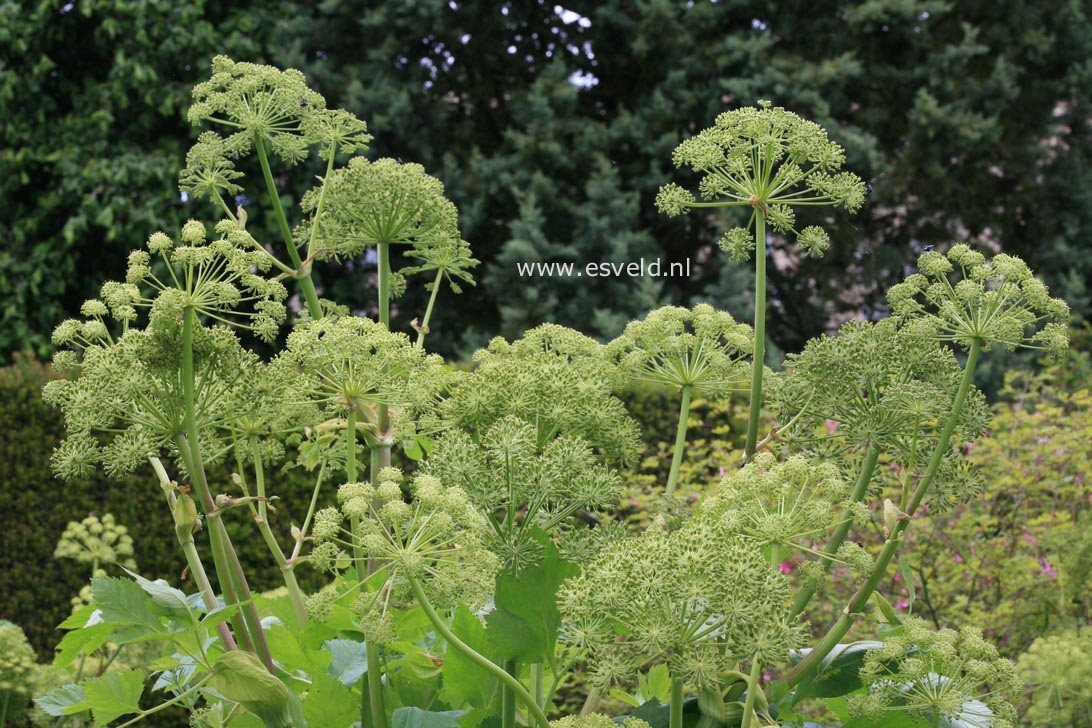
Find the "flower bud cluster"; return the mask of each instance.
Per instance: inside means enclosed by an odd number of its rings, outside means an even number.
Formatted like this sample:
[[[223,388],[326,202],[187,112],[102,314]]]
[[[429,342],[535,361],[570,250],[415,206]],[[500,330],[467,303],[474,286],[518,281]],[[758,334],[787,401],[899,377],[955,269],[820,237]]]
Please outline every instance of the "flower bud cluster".
[[[923,253],[918,262],[919,272],[888,290],[887,298],[894,315],[905,321],[907,326],[921,335],[969,349],[974,341],[987,349],[996,344],[1011,350],[1018,348],[1041,350],[1060,358],[1068,349],[1067,322],[1070,314],[1068,305],[1061,299],[1050,297],[1047,287],[1035,277],[1024,261],[1014,256],[999,254],[990,259],[965,244],[956,244],[945,255],[933,250]]]
[[[377,244],[413,246],[416,256],[436,248],[458,247],[461,240],[455,206],[445,197],[443,183],[426,173],[422,165],[403,163],[388,158],[372,161],[358,156],[332,174],[325,186],[311,190],[300,202],[305,213],[315,213],[322,199],[324,212],[319,219],[315,253],[321,251],[330,256],[355,255]]]
[[[771,380],[770,405],[781,423],[795,423],[780,435],[799,446],[827,453],[849,447],[877,446],[884,450],[909,454],[920,442],[936,435],[945,425],[962,378],[962,370],[952,354],[933,341],[900,327],[896,320],[886,319],[873,323],[853,321],[842,326],[836,335],[812,339],[801,353],[787,356],[784,374]],[[987,428],[991,416],[983,393],[972,387],[959,415],[956,432],[965,440],[973,440]]]
[[[1015,725],[1016,713],[1006,696],[1016,696],[1023,687],[1012,662],[999,656],[996,648],[985,640],[976,628],[932,630],[920,618],[908,618],[898,630],[885,637],[883,646],[869,651],[859,674],[868,692],[849,696],[850,711],[860,718],[881,723],[888,712],[908,713],[931,724],[951,722],[1009,728]]]
[[[759,108],[746,107],[720,114],[712,127],[681,143],[672,155],[676,167],[687,167],[700,175],[699,193],[704,202],[698,202],[693,193],[673,183],[661,188],[656,201],[660,211],[671,216],[683,214],[696,207],[737,206],[753,209],[747,226],[729,229],[720,244],[732,260],[747,261],[755,247],[755,217],[761,213],[775,232],[797,234],[797,243],[807,255],[821,256],[829,245],[829,237],[822,228],[811,225],[797,230],[796,207],[803,205],[828,205],[854,212],[863,204],[865,192],[864,182],[851,172],[839,172],[846,160],[843,149],[829,139],[821,127],[769,102],[759,102]]]
[[[607,353],[631,379],[648,381],[674,388],[691,387],[695,393],[711,398],[726,397],[731,391],[745,387],[751,366],[744,358],[753,351],[753,334],[750,326],[737,322],[726,312],[716,310],[708,304],[698,304],[692,309],[670,306],[653,310],[642,320],[631,322],[621,335],[607,345]]]
[[[38,668],[37,657],[33,648],[28,642],[22,629],[8,621],[0,620],[0,701],[4,702],[5,708],[9,708],[8,718],[16,717],[15,707],[22,704],[31,697]]]
[[[538,448],[536,426],[515,416],[506,416],[491,425],[476,442],[465,431],[453,430],[443,433],[435,442],[423,469],[444,482],[464,488],[474,503],[493,524],[486,538],[486,545],[499,556],[506,570],[518,571],[538,557],[541,545],[533,537],[531,526],[550,532],[564,525],[581,510],[594,513],[615,503],[621,492],[622,484],[618,473],[600,462],[587,442],[578,436],[560,435]]]
[[[68,523],[56,547],[54,554],[54,558],[70,558],[82,563],[101,565],[118,564],[133,571],[137,568],[133,558],[133,541],[125,526],[117,524],[112,514],[106,513],[100,518],[92,514],[80,521]]]
[[[357,546],[365,557],[381,564],[387,575],[385,583],[376,593],[363,589],[353,608],[372,632],[372,638],[387,642],[393,633],[390,608],[407,608],[415,602],[410,580],[417,581],[434,604],[441,609],[463,604],[472,609],[480,607],[492,592],[499,561],[483,544],[488,524],[462,488],[443,485],[436,477],[420,474],[410,483],[408,503],[403,496],[401,471],[387,467],[379,473],[378,484],[362,482],[343,484],[338,492],[338,507],[324,509],[316,515],[313,539],[319,546],[328,542]]]
[[[720,673],[737,668],[740,661],[754,658],[766,664],[784,659],[791,644],[801,636],[788,614],[788,586],[784,578],[773,568],[752,541],[716,527],[707,520],[690,521],[680,531],[650,531],[607,547],[579,576],[564,583],[559,594],[564,640],[587,650],[593,684],[602,688],[629,681],[650,664],[666,664],[672,676],[699,688],[716,684]]]
[[[439,356],[427,354],[404,334],[392,332],[381,324],[365,317],[346,316],[335,319],[327,318],[298,325],[288,337],[285,348],[270,367],[292,384],[288,386],[300,398],[322,409],[322,417],[343,417],[354,408],[361,417],[361,426],[374,428],[372,434],[377,434],[377,407],[388,405],[395,440],[409,437],[415,430],[416,422],[423,413],[432,410],[439,395],[453,375]]]
[[[701,519],[708,519],[719,528],[753,541],[757,547],[766,551],[776,548],[783,558],[792,555],[817,553],[814,544],[823,541],[844,518],[864,518],[867,524],[868,512],[855,509],[847,502],[850,492],[835,466],[829,463],[813,462],[802,456],[793,456],[780,463],[770,453],[758,453],[752,461],[739,470],[724,477],[715,491],[702,504]]]
[[[610,363],[603,358],[603,348],[578,334],[564,335],[558,327],[539,327],[523,340],[512,343],[497,339],[474,355],[476,369],[461,374],[451,385],[430,426],[438,432],[458,428],[477,440],[499,420],[511,415],[535,427],[534,447],[540,451],[559,434],[579,437],[605,461],[622,465],[633,464],[640,450],[639,428],[622,403],[612,392],[612,385],[617,379]]]

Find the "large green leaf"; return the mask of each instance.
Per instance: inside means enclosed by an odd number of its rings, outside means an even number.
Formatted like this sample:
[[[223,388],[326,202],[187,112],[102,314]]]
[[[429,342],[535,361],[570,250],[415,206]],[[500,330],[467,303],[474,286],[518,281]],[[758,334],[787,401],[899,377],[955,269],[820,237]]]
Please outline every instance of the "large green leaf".
[[[498,679],[457,650],[448,649],[442,669],[444,697],[451,706],[458,706],[468,704],[476,708],[487,708],[492,704],[497,694]],[[451,626],[454,633],[474,650],[488,657],[492,657],[488,636],[485,628],[477,617],[463,605],[456,610]]]
[[[326,671],[328,675],[338,680],[345,686],[352,686],[358,683],[367,670],[366,645],[362,642],[340,639],[332,639],[325,642],[324,649],[330,653],[332,657],[330,664]]]
[[[807,697],[835,697],[848,694],[861,687],[859,672],[865,656],[869,650],[882,646],[882,643],[874,641],[861,641],[852,643],[836,645],[814,670],[801,681],[794,695],[793,704],[798,704]],[[801,656],[806,655],[808,651],[802,650],[796,653]]]
[[[123,672],[109,673],[101,677],[89,680],[84,685],[86,698],[96,722],[106,725],[123,715],[141,712],[139,700],[143,691],[145,676],[141,671],[129,670]]]
[[[460,710],[439,712],[424,711],[416,707],[403,707],[395,710],[392,716],[391,728],[459,728],[458,718],[465,714]]]
[[[107,622],[119,625],[134,625],[152,632],[160,632],[164,630],[162,618],[166,614],[143,589],[135,581],[111,577],[97,577],[92,580],[92,594],[94,603],[102,613],[102,618]]]
[[[72,630],[66,633],[56,648],[57,652],[53,663],[54,669],[64,667],[75,661],[79,656],[89,654],[106,643],[115,630],[115,625],[105,622],[101,622],[96,624]]]
[[[57,717],[71,715],[86,711],[90,707],[86,700],[84,687],[76,684],[67,684],[49,692],[45,695],[34,700],[35,704],[42,710],[49,715]]]
[[[192,612],[186,596],[182,591],[170,586],[164,579],[149,580],[123,567],[126,572],[133,578],[141,589],[151,596],[156,605],[160,607],[167,615],[173,618],[179,618],[183,617],[192,618]]]
[[[495,653],[503,657],[532,663],[552,661],[560,623],[556,594],[563,581],[579,574],[579,567],[563,559],[550,539],[544,536],[540,539],[542,544],[542,558],[536,563],[526,568],[517,576],[503,572],[497,579],[494,599],[496,608],[487,618],[487,630],[489,641]]]
[[[289,728],[308,725],[297,697],[278,679],[269,673],[253,653],[234,651],[221,655],[212,666],[212,684],[219,693],[230,700],[241,704],[245,709],[261,718],[269,728]]]
[[[341,681],[325,674],[319,673],[312,676],[312,682],[303,705],[304,715],[310,724],[317,727],[351,726],[355,720],[359,720],[359,699]]]

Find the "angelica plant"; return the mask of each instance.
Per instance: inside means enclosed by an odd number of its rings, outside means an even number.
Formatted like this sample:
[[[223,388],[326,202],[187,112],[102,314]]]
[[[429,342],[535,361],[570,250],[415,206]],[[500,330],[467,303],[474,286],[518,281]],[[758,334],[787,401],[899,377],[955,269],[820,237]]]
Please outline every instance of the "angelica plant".
[[[80,521],[68,523],[54,550],[54,558],[69,558],[81,563],[89,564],[92,578],[106,576],[105,566],[116,564],[130,570],[136,570],[137,566],[133,558],[133,541],[125,526],[117,524],[112,514],[106,513],[101,518],[92,514]],[[83,588],[78,596],[72,599],[73,608],[77,609],[91,602],[91,590],[88,584]]]
[[[1012,662],[999,656],[996,647],[986,642],[975,628],[931,630],[919,618],[909,618],[894,632],[886,636],[883,646],[867,652],[860,673],[866,692],[849,696],[850,711],[861,718],[878,721],[891,711],[899,711],[924,720],[930,725],[959,724],[1008,728],[1016,725],[1016,712],[1005,696],[1016,694],[1023,685]]]
[[[829,236],[820,226],[797,227],[795,207],[830,206],[854,212],[863,204],[865,193],[864,181],[852,173],[838,171],[845,165],[845,152],[819,125],[763,100],[756,109],[747,107],[723,113],[716,118],[714,126],[681,143],[673,153],[673,162],[700,175],[699,193],[703,201],[698,202],[693,193],[673,183],[661,187],[656,202],[661,212],[674,216],[699,208],[751,208],[745,226],[728,229],[719,245],[733,261],[746,261],[754,253],[756,278],[753,359],[750,395],[751,399],[745,457],[752,457],[757,446],[765,346],[767,223],[774,232],[795,235],[798,247],[807,255],[821,256],[829,245]]]
[[[746,379],[744,358],[754,350],[750,327],[736,322],[728,313],[716,310],[707,304],[700,304],[689,310],[679,307],[665,307],[651,311],[645,319],[630,323],[621,335],[608,345],[609,355],[618,361],[619,368],[636,380],[644,380],[679,390],[681,394],[679,415],[671,466],[664,493],[665,498],[670,499],[676,489],[685,443],[691,401],[694,395],[717,398],[726,396],[735,389],[742,389]]]
[[[758,546],[710,519],[690,522],[678,531],[653,530],[610,546],[578,577],[566,582],[559,597],[566,626],[564,638],[586,650],[593,669],[592,684],[603,689],[632,679],[648,664],[666,664],[671,675],[671,727],[681,726],[684,693],[689,690],[717,694],[725,676],[738,673],[739,662],[751,660],[749,711],[759,691],[757,666],[784,659],[790,646],[800,635],[788,612],[788,583],[768,561]]]
[[[903,534],[932,488],[946,461],[950,462],[950,447],[970,392],[979,354],[997,342],[1010,349],[1029,348],[1061,356],[1069,345],[1065,326],[1070,311],[1064,301],[1052,297],[1020,259],[1001,254],[990,260],[961,243],[952,247],[945,256],[930,250],[918,259],[919,272],[891,288],[888,297],[899,323],[914,335],[930,340],[954,344],[968,352],[962,375],[942,428],[932,446],[924,472],[907,491],[903,508],[890,509],[885,524],[885,541],[870,577],[860,586],[834,624],[829,628],[815,648],[789,672],[789,682],[797,682],[823,659],[847,633],[869,601],[898,550]]]
[[[700,175],[700,201],[678,185],[665,185],[656,202],[669,215],[698,208],[742,207],[750,218],[725,234],[722,246],[734,260],[756,253],[756,316],[753,328],[708,305],[658,308],[606,345],[565,327],[545,323],[514,340],[494,339],[461,368],[423,350],[440,289],[472,285],[475,260],[442,183],[418,165],[356,156],[371,141],[365,122],[328,104],[297,72],[220,58],[195,92],[190,121],[204,128],[186,159],[179,185],[221,216],[213,227],[191,220],[173,237],[160,231],[130,255],[125,281],[110,282],[55,332],[57,379],[43,393],[63,413],[67,435],[52,457],[59,476],[80,479],[100,467],[115,478],[153,469],[149,487],[169,508],[194,594],[134,574],[136,545],[108,518],[72,525],[56,554],[86,561],[94,572],[88,601],[63,623],[57,670],[129,640],[154,645],[149,667],[89,677],[49,692],[37,704],[53,717],[88,715],[102,725],[130,715],[128,725],[176,704],[190,712],[195,725],[452,725],[473,728],[489,719],[544,728],[558,689],[572,674],[590,674],[593,690],[582,712],[554,723],[561,728],[606,725],[612,719],[594,714],[599,689],[658,696],[637,714],[681,728],[688,694],[705,725],[794,725],[809,719],[796,708],[814,697],[846,696],[857,721],[881,722],[896,711],[919,723],[1012,721],[1003,693],[1015,687],[1011,669],[972,631],[934,633],[898,616],[877,591],[917,512],[970,499],[977,483],[961,452],[989,423],[985,400],[972,384],[980,352],[998,346],[1063,353],[1067,310],[1015,257],[986,258],[963,244],[921,257],[920,270],[888,293],[893,317],[876,323],[851,323],[788,358],[784,374],[764,376],[766,230],[793,235],[806,254],[823,254],[827,233],[795,222],[800,207],[860,208],[864,185],[843,167],[845,154],[817,125],[768,104],[721,114],[714,127],[679,145],[674,160]],[[638,536],[610,522],[624,472],[641,458],[640,429],[619,396],[639,380],[671,388],[679,394],[679,418],[662,508],[677,516]],[[693,397],[720,398],[751,387],[745,467],[724,475],[694,507],[675,498]],[[376,251],[376,321],[319,298],[314,266]],[[245,190],[239,158],[256,155],[281,242],[259,241],[225,200]],[[247,514],[285,582],[281,594],[255,594],[225,522]],[[827,631],[807,650],[806,607],[833,563],[845,564],[858,589]],[[300,219],[290,224],[272,165],[300,165],[314,153],[326,171],[300,202]],[[427,276],[428,308],[401,333],[392,323],[392,302],[415,273]],[[886,623],[883,643],[840,644],[873,605]],[[759,449],[756,434],[765,378],[777,427]],[[277,487],[287,473],[310,481],[309,500],[299,505]],[[849,534],[871,526],[886,539],[873,559]],[[295,572],[312,566],[327,582],[305,596]],[[139,706],[149,676],[164,699],[146,711]],[[108,562],[126,568],[131,579],[100,574]],[[277,540],[280,525],[291,525],[290,549]],[[206,538],[213,558],[207,570],[199,547]],[[411,264],[393,271],[397,251]]]

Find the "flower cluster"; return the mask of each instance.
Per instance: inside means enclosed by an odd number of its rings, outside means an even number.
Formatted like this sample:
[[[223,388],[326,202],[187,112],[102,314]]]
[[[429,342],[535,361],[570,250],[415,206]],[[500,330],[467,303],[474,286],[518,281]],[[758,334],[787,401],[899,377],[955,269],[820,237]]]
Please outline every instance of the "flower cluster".
[[[1015,711],[1005,696],[1017,694],[1022,685],[1011,662],[998,656],[996,648],[985,641],[976,628],[932,630],[919,617],[905,620],[899,630],[887,636],[882,646],[867,652],[859,674],[868,692],[849,696],[851,712],[860,717],[880,722],[888,711],[902,711],[933,724],[962,721],[969,725],[988,725],[994,728],[1011,728],[1015,723]]]
[[[183,339],[177,327],[129,331],[109,346],[90,346],[84,353],[77,378],[50,381],[43,390],[44,401],[63,410],[68,435],[53,453],[54,471],[63,479],[88,477],[101,462],[108,475],[119,478],[141,466],[165,448],[173,452],[178,438],[184,431],[184,393],[178,370]],[[234,333],[223,326],[195,328],[193,342],[195,379],[195,420],[201,447],[213,463],[227,452],[224,437],[240,415],[233,407],[242,397],[233,395],[257,369],[257,356],[242,347]]]
[[[1003,253],[988,259],[965,244],[956,244],[945,255],[935,251],[924,252],[917,263],[920,271],[890,289],[887,296],[893,313],[923,335],[968,349],[976,342],[986,349],[996,343],[1010,350],[1018,348],[1042,350],[1058,358],[1068,350],[1067,323],[1070,309],[1063,300],[1050,297],[1047,287],[1035,277],[1023,260]]]
[[[462,293],[462,284],[476,285],[470,270],[478,266],[480,261],[472,257],[469,243],[461,238],[455,237],[446,239],[441,238],[431,245],[414,247],[406,254],[410,257],[419,260],[418,264],[403,268],[400,273],[407,276],[417,274],[436,274],[436,280],[425,285],[431,292],[440,280],[446,280],[454,293]]]
[[[812,226],[797,229],[795,208],[800,206],[832,205],[854,213],[863,203],[866,187],[860,178],[850,172],[838,172],[846,161],[843,149],[829,139],[821,127],[769,102],[759,102],[759,108],[746,107],[720,114],[712,127],[681,143],[672,155],[676,167],[688,167],[700,175],[699,193],[706,202],[697,202],[693,193],[673,183],[662,187],[657,197],[657,205],[661,212],[674,216],[699,207],[751,207],[752,211],[748,225],[728,230],[720,244],[733,260],[747,260],[755,247],[754,227],[758,214],[777,232],[796,234],[798,245],[809,255],[822,255],[829,244],[829,237],[820,227]]]
[[[365,557],[379,564],[387,579],[377,591],[368,591],[364,585],[354,607],[368,631],[367,638],[382,642],[390,640],[394,633],[390,608],[409,608],[415,601],[412,586],[416,581],[432,603],[444,608],[463,604],[473,609],[482,605],[491,593],[500,562],[483,544],[488,524],[462,488],[444,486],[436,477],[419,474],[410,485],[411,503],[404,500],[401,485],[402,473],[394,467],[379,472],[378,483],[347,483],[338,490],[339,507],[325,509],[316,515],[313,537],[319,548],[328,543],[345,548],[358,548]]]
[[[1087,678],[1092,672],[1092,627],[1085,626],[1057,634],[1039,637],[1017,661],[1017,671],[1031,689],[1031,706],[1027,712],[1028,724],[1036,728],[1061,725],[1087,725],[1092,719],[1092,682]]]
[[[462,373],[439,406],[431,427],[437,431],[459,429],[477,439],[496,422],[512,415],[535,426],[534,447],[540,451],[559,434],[579,437],[606,461],[623,465],[633,463],[640,449],[639,429],[621,401],[612,395],[612,375],[601,376],[611,368],[589,345],[600,346],[582,337],[563,335],[557,328],[538,328],[528,338],[511,344],[498,339],[473,356],[477,366],[473,371]]]
[[[444,195],[443,183],[427,174],[422,166],[384,158],[374,162],[359,157],[351,160],[347,166],[333,172],[325,186],[311,190],[304,197],[301,204],[305,212],[315,213],[322,200],[327,211],[318,219],[315,255],[354,255],[379,244],[412,246],[417,257],[430,255],[428,251],[439,248],[436,255],[455,255],[458,261],[460,236],[456,208]]]
[[[871,446],[908,455],[923,442],[936,435],[948,420],[963,372],[952,354],[934,342],[900,328],[896,320],[885,319],[875,323],[853,321],[842,326],[836,335],[812,339],[801,353],[787,356],[784,374],[771,382],[770,405],[782,423],[794,425],[780,435],[798,446],[829,453],[845,448],[865,448]],[[967,442],[984,432],[990,417],[984,394],[972,388],[958,417],[957,432]]]
[[[651,728],[647,722],[638,718],[628,718],[620,722],[616,722],[609,717],[597,713],[584,716],[568,716],[550,723],[551,728],[616,728],[620,725],[624,728]]]
[[[107,573],[103,567],[110,564],[117,564],[129,570],[136,570],[137,566],[133,558],[133,541],[126,528],[116,523],[112,514],[106,513],[100,518],[92,514],[80,521],[68,523],[54,551],[54,558],[69,558],[91,566],[91,578],[105,577]],[[91,584],[85,584],[78,595],[70,599],[74,610],[92,602]]]
[[[23,714],[35,685],[38,672],[37,657],[33,648],[28,642],[23,631],[16,625],[5,620],[0,620],[0,702],[4,707],[4,715],[15,724]]]
[[[788,585],[751,541],[712,527],[708,522],[691,522],[678,531],[653,530],[610,546],[578,577],[563,584],[559,597],[564,639],[586,650],[593,667],[591,681],[601,688],[631,679],[651,662],[666,664],[672,676],[698,688],[716,685],[720,674],[737,668],[739,661],[753,659],[766,663],[784,659],[791,644],[800,636],[787,614]]]
[[[361,426],[367,436],[380,436],[377,427],[379,406],[387,406],[396,437],[408,436],[413,431],[415,421],[422,412],[431,409],[450,376],[440,357],[426,354],[422,349],[415,347],[406,335],[392,332],[383,325],[365,317],[346,316],[334,319],[323,319],[299,324],[288,338],[284,350],[273,363],[272,368],[285,374],[296,397],[319,406],[328,417],[343,417],[353,409],[361,416]]]
[[[726,312],[716,310],[707,304],[699,304],[692,309],[670,306],[653,310],[644,319],[630,323],[621,335],[607,345],[608,355],[618,362],[619,368],[633,378],[652,382],[675,388],[689,387],[695,392],[711,398],[722,397],[746,385],[750,366],[744,358],[753,351],[753,336],[751,326],[737,322]]]
[[[90,515],[79,522],[69,522],[57,544],[54,554],[54,558],[70,558],[82,563],[92,564],[96,567],[109,564],[119,564],[131,570],[136,570],[136,565],[133,559],[133,541],[125,526],[117,524],[112,514],[106,513],[100,518],[94,515]]]
[[[365,147],[370,139],[365,124],[346,112],[327,110],[325,99],[307,86],[302,73],[293,69],[281,70],[271,66],[235,61],[224,56],[213,58],[211,78],[193,87],[193,102],[188,113],[190,123],[196,125],[205,122],[225,128],[228,134],[223,141],[225,155],[240,156],[248,154],[258,140],[268,140],[274,153],[289,163],[298,163],[306,156],[307,148],[314,143],[337,144],[342,150],[351,152]]]
[[[703,501],[701,517],[712,520],[718,527],[751,540],[767,553],[775,549],[779,555],[776,561],[793,554],[818,554],[812,542],[822,541],[843,520],[847,518],[858,524],[869,523],[870,513],[863,505],[848,502],[849,487],[841,478],[837,468],[829,463],[814,463],[801,456],[793,456],[782,462],[767,453],[758,453],[752,462],[724,478],[713,494]]]
[[[481,433],[477,443],[465,431],[453,430],[440,435],[433,446],[424,470],[446,483],[462,487],[492,525],[485,544],[500,557],[504,569],[518,571],[537,558],[541,548],[533,533],[534,526],[550,533],[565,525],[582,510],[592,512],[611,506],[621,494],[621,479],[615,471],[600,463],[590,446],[579,436],[561,435],[538,447],[535,425],[516,416],[505,416]]]

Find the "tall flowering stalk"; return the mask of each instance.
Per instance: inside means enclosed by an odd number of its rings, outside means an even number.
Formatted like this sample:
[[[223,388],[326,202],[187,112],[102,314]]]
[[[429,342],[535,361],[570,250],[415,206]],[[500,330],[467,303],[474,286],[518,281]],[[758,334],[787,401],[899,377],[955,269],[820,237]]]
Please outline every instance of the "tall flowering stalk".
[[[915,335],[955,344],[968,354],[962,376],[943,427],[935,443],[924,474],[910,492],[905,506],[885,523],[886,538],[871,575],[855,593],[839,617],[812,651],[788,673],[789,683],[795,683],[821,662],[847,633],[865,607],[896,554],[903,534],[934,484],[934,480],[949,453],[950,442],[960,422],[980,354],[998,344],[1008,349],[1029,348],[1060,357],[1068,348],[1067,322],[1070,310],[1063,300],[1050,297],[1045,285],[1035,278],[1024,261],[1001,253],[990,260],[965,244],[954,245],[945,255],[929,250],[918,259],[919,272],[891,289],[887,296],[896,317]]]
[[[681,143],[672,155],[676,167],[687,167],[701,176],[698,202],[693,193],[673,183],[661,187],[656,202],[660,211],[672,216],[703,208],[750,208],[746,225],[729,229],[719,243],[732,261],[746,261],[754,253],[756,278],[753,359],[750,393],[751,398],[745,455],[752,458],[758,441],[765,345],[767,225],[776,233],[795,234],[798,247],[807,255],[821,256],[829,245],[829,236],[820,226],[797,227],[796,207],[831,206],[854,212],[864,203],[865,186],[861,179],[850,172],[839,172],[845,161],[844,151],[816,124],[763,100],[757,108],[743,108],[720,114],[712,127]]]

